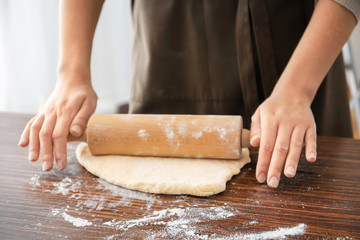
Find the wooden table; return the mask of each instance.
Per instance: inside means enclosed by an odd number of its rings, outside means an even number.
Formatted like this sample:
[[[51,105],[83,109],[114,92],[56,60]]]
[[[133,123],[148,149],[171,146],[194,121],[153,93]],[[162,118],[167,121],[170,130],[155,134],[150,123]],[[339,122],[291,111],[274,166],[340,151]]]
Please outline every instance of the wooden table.
[[[290,239],[360,239],[360,141],[349,139],[318,137],[318,161],[312,164],[305,162],[303,155],[296,177],[292,179],[283,178],[278,189],[271,189],[255,180],[255,163],[245,165],[241,173],[228,182],[226,191],[215,196],[204,198],[185,196],[170,196],[149,194],[128,190],[106,183],[91,175],[78,164],[74,155],[75,145],[69,145],[68,168],[63,171],[42,172],[38,163],[27,162],[26,149],[20,149],[17,144],[21,131],[30,116],[10,113],[0,113],[0,179],[1,183],[0,194],[0,239],[179,239],[271,239],[275,238]],[[254,160],[257,156],[257,150],[252,150],[251,156]]]

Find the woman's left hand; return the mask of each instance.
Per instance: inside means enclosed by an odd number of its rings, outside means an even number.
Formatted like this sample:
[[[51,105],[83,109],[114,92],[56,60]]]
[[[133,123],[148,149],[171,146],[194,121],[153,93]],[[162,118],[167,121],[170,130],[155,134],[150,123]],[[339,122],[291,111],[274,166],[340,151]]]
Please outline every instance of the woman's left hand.
[[[295,176],[304,141],[305,143],[305,154],[307,161],[312,162],[316,161],[316,126],[313,114],[310,107],[311,103],[302,99],[296,98],[290,94],[272,94],[269,98],[264,101],[258,108],[252,117],[252,121],[250,133],[252,146],[259,146],[258,160],[256,170],[256,178],[260,183],[267,181],[268,186],[274,188],[278,187],[282,169],[284,169],[284,174],[288,177],[293,177]]]

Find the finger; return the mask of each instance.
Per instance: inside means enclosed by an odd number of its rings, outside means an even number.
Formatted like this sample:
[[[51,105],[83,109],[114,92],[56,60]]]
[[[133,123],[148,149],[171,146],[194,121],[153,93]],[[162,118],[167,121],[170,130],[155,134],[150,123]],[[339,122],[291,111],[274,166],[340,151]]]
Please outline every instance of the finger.
[[[96,107],[96,103],[90,103],[90,101],[86,99],[80,110],[76,115],[71,123],[70,132],[72,135],[77,137],[81,135],[85,129],[88,121],[90,117],[94,112]]]
[[[254,147],[258,147],[260,143],[261,128],[260,127],[261,122],[260,121],[260,117],[259,110],[256,110],[256,111],[252,117],[251,120],[250,137],[250,144]]]
[[[30,128],[32,124],[36,118],[37,117],[33,117],[26,125],[23,131],[18,144],[21,147],[26,147],[29,143],[30,132]]]
[[[286,159],[285,167],[284,168],[284,172],[285,176],[290,177],[294,177],[296,173],[297,168],[301,153],[303,145],[305,132],[305,129],[300,127],[296,127],[293,131],[291,136],[290,147],[288,155]]]
[[[266,179],[267,174],[274,147],[277,134],[278,126],[272,121],[267,121],[269,120],[265,121],[261,121],[261,135],[259,152],[257,165],[256,170],[256,174],[257,180],[261,183],[263,183]]]
[[[69,130],[70,121],[68,120],[60,120],[62,121],[58,121],[55,127],[52,138],[53,138],[54,148],[55,162],[56,160],[57,167],[59,170],[63,170],[66,166],[67,158],[66,160],[67,152],[67,137]]]
[[[29,152],[28,157],[30,161],[34,161],[38,160],[39,156],[40,145],[39,138],[39,132],[43,123],[44,119],[44,115],[42,114],[35,118],[35,119],[31,125],[30,128],[29,139]]]
[[[69,131],[70,125],[74,118],[74,117],[79,110],[83,102],[82,99],[78,99],[73,102],[72,108],[64,107],[62,111],[58,113],[58,119],[54,129],[52,137],[53,141],[54,154],[57,167],[59,170],[63,170],[66,166],[67,162],[67,138]]]
[[[67,137],[69,133],[69,129],[71,121],[73,117],[74,116],[68,115],[64,115],[60,117],[59,118],[54,129],[52,137],[53,141],[55,159],[57,166],[58,170],[62,170],[66,167],[67,161]]]
[[[48,171],[52,169],[53,165],[53,147],[52,134],[56,120],[56,114],[52,114],[50,115],[45,116],[44,122],[40,131],[40,147],[42,162],[42,167],[43,171]]]
[[[316,137],[316,128],[317,127],[313,126],[307,129],[305,136],[305,154],[307,161],[312,162],[316,161],[316,157],[317,153],[316,148],[317,148]]]
[[[269,168],[268,173],[267,182],[269,187],[276,188],[278,185],[280,180],[280,176],[284,165],[285,160],[288,154],[291,134],[293,130],[293,126],[291,125],[287,125],[285,126],[280,126],[278,132],[276,141]]]

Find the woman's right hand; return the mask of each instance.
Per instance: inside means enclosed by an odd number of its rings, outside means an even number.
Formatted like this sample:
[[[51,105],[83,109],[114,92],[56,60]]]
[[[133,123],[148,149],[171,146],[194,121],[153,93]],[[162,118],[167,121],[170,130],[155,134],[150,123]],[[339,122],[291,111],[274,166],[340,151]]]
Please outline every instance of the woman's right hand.
[[[72,73],[70,74],[59,74],[58,82],[54,90],[42,108],[27,124],[22,134],[19,142],[19,146],[24,147],[29,146],[29,150],[28,157],[30,161],[37,161],[40,157],[42,161],[42,169],[47,172],[53,168],[53,161],[56,161],[57,168],[61,170],[66,167],[67,159],[67,137],[69,133],[76,137],[81,135],[85,129],[90,116],[95,112],[97,101],[97,96],[92,87],[90,79],[90,74],[84,74]]]

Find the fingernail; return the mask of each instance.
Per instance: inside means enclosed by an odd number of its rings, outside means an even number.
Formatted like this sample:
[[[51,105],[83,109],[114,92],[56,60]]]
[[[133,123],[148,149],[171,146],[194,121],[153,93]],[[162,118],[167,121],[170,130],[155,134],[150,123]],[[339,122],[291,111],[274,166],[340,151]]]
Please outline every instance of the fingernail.
[[[258,141],[259,136],[257,135],[255,135],[251,137],[250,142],[251,145],[254,146],[256,142],[257,139]]]
[[[62,160],[60,160],[57,162],[57,166],[58,170],[63,170],[64,169],[64,165]]]
[[[66,156],[63,155],[57,162],[57,167],[59,170],[63,170],[66,166]]]
[[[266,178],[265,174],[260,174],[257,178],[258,182],[263,183],[265,182]]]
[[[35,153],[34,152],[30,152],[28,156],[28,160],[30,161],[34,161],[35,159]]]
[[[82,135],[81,134],[81,128],[77,125],[73,125],[71,128],[71,130],[73,134],[73,135],[78,136]]]
[[[279,182],[278,178],[274,176],[273,176],[268,183],[269,186],[273,188],[276,188],[278,186]]]
[[[315,161],[316,159],[316,154],[313,152],[312,151],[309,155],[309,160],[311,161]]]
[[[22,140],[21,138],[18,143],[18,146],[22,147],[21,146],[23,141]]]
[[[291,166],[289,166],[288,168],[287,166],[286,172],[288,175],[293,176],[295,175],[295,168]]]
[[[50,170],[50,163],[46,161],[45,160],[42,164],[42,169],[43,171],[47,171]]]

